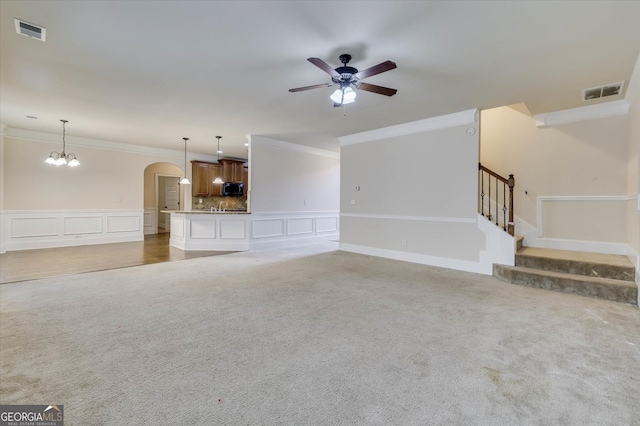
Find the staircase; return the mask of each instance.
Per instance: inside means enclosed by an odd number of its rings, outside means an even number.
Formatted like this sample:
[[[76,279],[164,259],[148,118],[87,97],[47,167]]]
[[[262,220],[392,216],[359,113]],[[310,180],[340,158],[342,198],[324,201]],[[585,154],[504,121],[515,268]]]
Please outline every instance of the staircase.
[[[514,266],[494,264],[493,269],[493,275],[501,280],[520,285],[597,298],[638,305],[638,288],[635,282],[635,268],[625,256],[548,249],[523,247],[519,240],[518,249]]]

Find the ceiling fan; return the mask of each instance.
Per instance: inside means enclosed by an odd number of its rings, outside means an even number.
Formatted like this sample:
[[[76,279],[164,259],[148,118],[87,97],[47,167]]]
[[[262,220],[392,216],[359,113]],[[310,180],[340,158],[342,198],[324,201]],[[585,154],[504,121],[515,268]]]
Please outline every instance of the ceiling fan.
[[[317,58],[308,58],[307,60],[330,75],[332,80],[330,83],[326,83],[290,89],[289,92],[298,92],[317,88],[328,87],[338,84],[341,86],[329,97],[334,101],[334,107],[342,106],[349,103],[354,102],[356,95],[354,88],[387,96],[392,96],[397,93],[396,89],[384,87],[367,83],[360,81],[365,78],[395,69],[397,67],[395,63],[391,61],[386,61],[362,71],[347,65],[352,57],[348,54],[342,54],[339,58],[343,65],[335,69],[321,59]]]

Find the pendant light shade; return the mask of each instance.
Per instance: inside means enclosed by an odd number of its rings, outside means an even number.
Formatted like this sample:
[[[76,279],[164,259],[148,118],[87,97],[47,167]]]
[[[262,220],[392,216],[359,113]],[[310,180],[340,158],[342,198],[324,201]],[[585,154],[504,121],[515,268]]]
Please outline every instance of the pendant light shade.
[[[216,137],[218,141],[217,151],[218,157],[218,164],[220,161],[220,155],[223,151],[220,150],[220,142],[221,136],[216,136]],[[223,184],[224,182],[221,178],[219,176],[215,178],[212,183],[217,184]]]
[[[187,142],[190,138],[183,138],[184,142],[184,169],[185,175],[179,182],[179,184],[186,185],[190,185],[190,181],[189,180],[186,176],[187,170],[186,163],[186,152]]]
[[[66,130],[65,126],[68,120],[59,120],[62,122],[63,132],[63,148],[60,153],[56,152],[51,152],[49,157],[45,161],[45,163],[58,166],[64,165],[70,167],[76,167],[80,165],[79,161],[73,153],[65,154],[66,143],[65,138],[66,134]]]

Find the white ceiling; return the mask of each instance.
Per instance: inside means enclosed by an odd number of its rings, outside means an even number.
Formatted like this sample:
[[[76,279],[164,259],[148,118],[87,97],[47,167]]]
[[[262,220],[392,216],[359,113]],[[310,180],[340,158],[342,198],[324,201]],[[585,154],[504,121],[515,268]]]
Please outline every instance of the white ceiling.
[[[1,1],[0,6],[0,122],[12,127],[60,134],[60,119],[68,119],[67,135],[179,150],[183,149],[182,137],[190,137],[189,151],[215,154],[216,135],[220,135],[224,156],[246,157],[245,134],[258,134],[335,151],[339,150],[336,137],[478,107],[482,109],[524,102],[533,114],[586,105],[580,98],[582,89],[620,81],[628,81],[640,49],[640,1],[232,1]],[[398,68],[365,80],[370,83],[399,89],[393,98],[360,91],[356,102],[345,109],[333,107],[329,98],[333,87],[289,94],[289,88],[329,82],[330,77],[305,59],[316,56],[337,68],[341,52],[353,55],[350,65],[362,70],[386,60],[396,61]],[[15,34],[14,17],[46,28],[48,39],[45,43]]]

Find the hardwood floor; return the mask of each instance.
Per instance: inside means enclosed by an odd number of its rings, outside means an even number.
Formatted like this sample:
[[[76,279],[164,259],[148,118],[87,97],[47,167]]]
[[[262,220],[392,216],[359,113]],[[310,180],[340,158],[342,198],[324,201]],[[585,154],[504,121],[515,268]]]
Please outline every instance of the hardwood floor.
[[[185,251],[169,246],[169,233],[146,235],[143,242],[117,243],[44,249],[26,250],[9,252],[0,255],[0,284],[57,276],[112,269],[163,262],[175,261],[192,258],[226,254],[231,252],[193,251]]]

